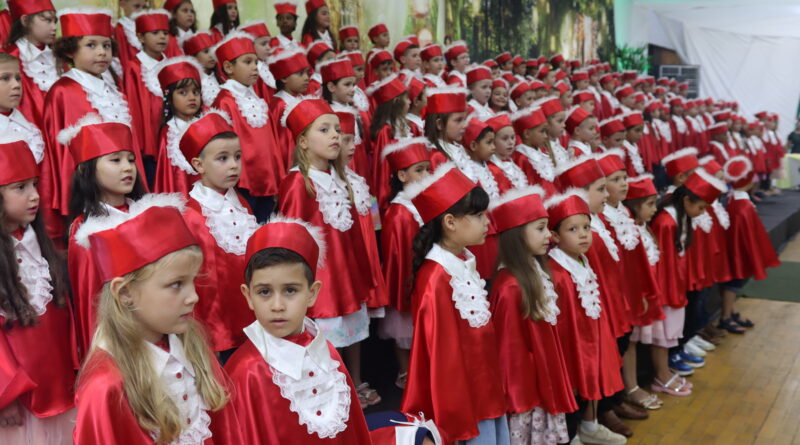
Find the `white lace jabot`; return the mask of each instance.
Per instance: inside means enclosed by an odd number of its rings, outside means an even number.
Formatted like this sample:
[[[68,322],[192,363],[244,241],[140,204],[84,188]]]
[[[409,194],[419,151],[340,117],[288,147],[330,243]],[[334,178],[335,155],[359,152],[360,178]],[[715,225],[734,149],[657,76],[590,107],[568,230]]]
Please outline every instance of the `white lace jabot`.
[[[235,100],[239,111],[251,127],[256,128],[260,128],[267,124],[268,117],[268,106],[265,100],[257,95],[252,86],[247,87],[235,80],[229,79],[220,87],[231,93]]]
[[[324,222],[337,230],[344,232],[350,229],[353,223],[353,216],[351,210],[351,203],[345,182],[338,177],[335,169],[331,167],[329,172],[325,172],[311,168],[308,171],[308,177],[313,182],[316,195],[316,200],[323,217]],[[298,171],[297,167],[293,167],[292,171]]]
[[[451,277],[450,284],[453,290],[452,300],[462,319],[466,320],[472,328],[477,328],[486,325],[491,318],[490,305],[487,297],[488,293],[485,289],[485,281],[481,279],[476,269],[476,263],[475,256],[468,250],[463,250],[467,260],[463,260],[443,248],[439,244],[435,244],[425,257],[441,265]]]
[[[95,108],[105,121],[121,122],[130,125],[131,123],[131,117],[128,104],[123,95],[119,90],[101,78],[91,75],[74,67],[62,75],[67,77],[80,84],[86,94],[88,102]]]
[[[196,200],[201,206],[203,215],[206,219],[206,225],[219,246],[226,252],[236,255],[245,255],[247,242],[250,237],[259,227],[255,217],[242,205],[236,192],[233,188],[228,189],[225,194],[221,194],[203,185],[201,181],[196,181],[188,195]]]
[[[26,288],[28,300],[38,317],[44,315],[47,309],[47,304],[53,299],[49,264],[43,256],[34,230],[32,225],[28,225],[21,240],[12,237],[14,253],[19,266],[19,279]],[[0,309],[0,316],[6,317],[6,314]]]
[[[549,252],[550,257],[554,260],[570,273],[571,278],[576,287],[579,299],[586,315],[594,320],[600,318],[601,308],[599,286],[595,272],[592,269],[587,258],[581,255],[581,263],[571,257],[560,249],[556,247]]]

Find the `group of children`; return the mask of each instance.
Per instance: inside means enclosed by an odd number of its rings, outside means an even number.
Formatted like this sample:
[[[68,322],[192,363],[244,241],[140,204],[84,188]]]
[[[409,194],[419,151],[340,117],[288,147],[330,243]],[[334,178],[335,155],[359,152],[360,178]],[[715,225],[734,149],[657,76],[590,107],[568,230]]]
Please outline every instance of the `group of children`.
[[[752,202],[772,193],[771,177],[782,157],[775,114],[764,112],[747,121],[734,102],[688,99],[686,83],[612,70],[610,64],[553,57],[524,60],[507,52],[481,64],[470,64],[468,46],[460,40],[444,48],[407,36],[392,48],[385,24],[367,30],[374,47],[364,56],[355,26],[333,27],[325,0],[308,0],[301,40],[294,39],[298,6],[288,0],[275,3],[278,36],[271,36],[264,21],[240,23],[236,0],[214,0],[210,31],[198,31],[192,0],[166,0],[163,10],[149,9],[147,0],[119,0],[125,15],[113,26],[110,11],[92,8],[55,9],[49,0],[9,0],[6,46],[0,54],[0,355],[0,443],[60,443],[257,444],[277,443],[406,444],[622,444],[633,432],[619,418],[643,419],[663,404],[657,393],[686,397],[693,391],[690,376],[725,333],[741,334],[754,323],[735,311],[736,296],[749,278],[762,279],[779,261]],[[360,373],[374,362],[360,350],[373,322],[380,337],[393,340],[403,398],[398,410],[365,416],[362,410],[382,400]],[[638,386],[637,351],[649,351],[652,373],[649,392]],[[711,324],[704,303],[715,286],[723,296],[720,321]]]

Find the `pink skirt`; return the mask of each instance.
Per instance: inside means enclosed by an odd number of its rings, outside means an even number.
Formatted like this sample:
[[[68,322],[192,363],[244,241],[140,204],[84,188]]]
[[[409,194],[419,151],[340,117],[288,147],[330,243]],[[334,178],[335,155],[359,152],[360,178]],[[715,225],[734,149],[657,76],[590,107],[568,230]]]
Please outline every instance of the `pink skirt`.
[[[0,427],[0,444],[36,444],[59,445],[72,445],[74,440],[72,435],[75,425],[76,409],[71,409],[63,413],[54,416],[43,418],[38,418],[25,407],[21,407],[23,424],[21,426],[7,427]]]
[[[413,318],[410,312],[399,312],[391,306],[386,308],[385,318],[379,323],[378,334],[381,339],[394,339],[398,348],[410,350],[413,333]]]
[[[656,321],[648,326],[634,326],[630,340],[637,343],[650,344],[666,348],[674,347],[678,345],[678,340],[682,338],[685,316],[685,308],[673,308],[669,306],[662,306],[665,317],[663,320]]]

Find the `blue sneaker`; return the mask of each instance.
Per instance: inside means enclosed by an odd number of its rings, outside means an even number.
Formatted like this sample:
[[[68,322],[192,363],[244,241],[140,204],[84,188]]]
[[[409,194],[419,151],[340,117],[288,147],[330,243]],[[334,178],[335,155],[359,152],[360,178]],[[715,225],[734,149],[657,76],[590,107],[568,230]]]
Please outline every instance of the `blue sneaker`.
[[[669,357],[668,361],[668,365],[671,370],[675,373],[681,376],[688,376],[694,374],[694,368],[685,363],[680,356],[680,354],[674,354]]]
[[[686,364],[694,368],[700,368],[704,366],[705,362],[703,358],[689,353],[683,348],[677,355],[679,355],[681,360]]]

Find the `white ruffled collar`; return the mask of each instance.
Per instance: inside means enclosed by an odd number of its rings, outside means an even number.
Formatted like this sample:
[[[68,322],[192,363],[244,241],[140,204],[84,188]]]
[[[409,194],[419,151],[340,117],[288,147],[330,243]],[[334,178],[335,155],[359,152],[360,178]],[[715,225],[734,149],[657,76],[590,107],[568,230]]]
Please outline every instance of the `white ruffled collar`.
[[[534,259],[533,261],[535,269],[539,276],[543,286],[545,303],[543,313],[543,320],[554,326],[557,324],[557,316],[561,313],[557,303],[558,297],[550,277],[544,270],[538,260]]]
[[[555,165],[550,156],[538,149],[520,143],[515,149],[526,156],[530,164],[541,178],[546,181],[551,182],[555,179]]]
[[[370,103],[368,98],[365,92],[358,86],[356,86],[354,95],[353,99],[353,103],[357,110],[364,112],[369,111],[370,107]]]
[[[195,175],[197,174],[196,170],[193,168],[180,149],[180,140],[183,133],[190,124],[196,120],[186,121],[173,116],[167,123],[166,145],[167,155],[172,165],[178,168],[188,174]]]
[[[502,170],[504,174],[511,182],[514,188],[521,188],[529,186],[526,175],[518,165],[512,160],[503,160],[494,154],[491,159],[492,163]]]
[[[648,257],[648,261],[651,266],[655,266],[658,262],[660,258],[660,250],[653,235],[646,224],[635,224]]]
[[[331,166],[329,172],[324,172],[310,167],[308,171],[308,176],[314,185],[316,198],[325,223],[342,232],[349,230],[353,224],[353,216],[351,210],[351,203],[347,189],[346,184],[339,178],[335,168]],[[294,167],[292,171],[298,171],[298,167]]]
[[[162,54],[161,60],[157,60],[153,58],[143,50],[136,54],[137,59],[140,61],[142,68],[142,78],[147,70],[151,69],[157,64],[162,61],[167,57]]]
[[[485,282],[477,272],[475,256],[468,250],[464,248],[464,254],[467,259],[463,260],[457,256],[441,247],[438,243],[435,243],[425,258],[440,264],[451,277],[450,284],[453,290],[452,298],[461,318],[467,321],[471,328],[478,328],[487,324],[491,317],[490,305],[487,297],[488,293],[485,289]]]
[[[331,357],[328,343],[320,333],[316,323],[309,318],[305,318],[304,327],[314,338],[308,345],[302,346],[293,342],[272,336],[256,321],[244,328],[244,332],[259,352],[272,371],[274,384],[279,387],[282,397],[290,402],[290,410],[298,415],[299,425],[305,425],[309,434],[316,434],[321,438],[332,438],[346,429],[349,418],[350,398],[351,389],[347,382],[345,374],[338,370],[340,363]]]
[[[474,182],[478,181],[477,173],[473,168],[473,163],[467,154],[465,148],[461,145],[457,143],[449,142],[440,139],[439,144],[442,148],[442,149],[461,171]]]
[[[366,179],[359,175],[348,167],[345,167],[345,174],[353,192],[354,203],[357,211],[362,216],[366,215],[370,212],[370,208],[372,204],[372,197]]]
[[[268,64],[264,62],[259,60],[258,63],[258,69],[260,77],[264,81],[266,85],[273,89],[276,89],[276,83],[273,75],[269,69]]]
[[[703,213],[696,217],[692,218],[692,228],[696,230],[698,227],[704,232],[709,234],[713,227],[713,219],[707,210],[703,212]]]
[[[619,248],[605,224],[599,216],[592,214],[590,220],[590,224],[592,231],[597,232],[614,261],[619,262],[620,261],[619,252]]]
[[[51,277],[47,260],[42,256],[39,243],[32,225],[28,225],[25,230],[22,239],[19,240],[12,236],[13,248],[19,268],[19,279],[26,288],[28,301],[38,317],[44,315],[47,309],[47,305],[53,298],[52,292]],[[5,313],[0,309],[0,315],[6,317]]]
[[[116,87],[102,78],[94,76],[76,68],[75,67],[62,75],[69,78],[80,84],[86,95],[88,101],[106,121],[110,121],[121,122],[130,125],[131,121],[131,117],[128,104],[123,95]]]
[[[472,161],[472,169],[477,179],[477,183],[483,188],[492,200],[499,198],[500,194],[499,188],[496,181],[487,164],[483,162]]]
[[[32,44],[27,38],[23,37],[14,42],[18,48],[23,70],[27,76],[34,80],[38,88],[42,91],[47,92],[54,83],[58,80],[58,76],[55,59],[50,45],[45,45],[43,49],[39,49],[36,45]]]
[[[129,17],[125,16],[119,18],[118,22],[123,28],[124,33],[129,44],[136,49],[140,51],[142,50],[142,45],[137,36],[136,32],[136,28],[135,21]]]
[[[672,116],[672,120],[675,124],[676,129],[678,133],[682,134],[686,133],[687,129],[687,123],[685,119],[684,119],[680,116]]]
[[[221,194],[214,190],[203,185],[201,181],[196,181],[188,195],[200,204],[203,215],[206,219],[206,225],[217,243],[225,252],[236,255],[244,255],[246,251],[247,241],[250,237],[259,227],[255,217],[243,206],[234,188],[228,189],[225,194]]]
[[[474,111],[478,116],[482,120],[487,119],[493,117],[495,114],[488,104],[483,105],[478,102],[474,99],[469,99],[468,105],[472,107]]]
[[[638,245],[639,241],[638,232],[635,227],[635,220],[631,217],[627,208],[622,203],[618,203],[615,208],[606,202],[603,213],[609,223],[615,231],[617,239],[626,250],[632,250]]]
[[[599,319],[601,311],[600,294],[599,287],[596,274],[592,269],[587,258],[582,254],[580,262],[571,257],[556,246],[549,252],[549,256],[566,270],[570,275],[573,282],[576,286],[577,292],[586,316],[595,319]]]
[[[569,142],[569,149],[577,148],[577,150],[581,152],[579,154],[575,152],[570,152],[570,156],[574,158],[585,155],[588,155],[592,153],[591,147],[586,143],[582,141],[575,139],[571,139]]]
[[[267,124],[268,117],[268,106],[266,102],[256,94],[252,86],[245,86],[239,82],[233,79],[229,79],[220,87],[230,92],[233,96],[240,112],[250,126],[254,128],[260,128]]]
[[[550,148],[553,152],[553,156],[555,159],[555,164],[558,165],[566,163],[570,161],[570,157],[568,152],[560,143],[559,139],[552,139],[550,142]]]
[[[220,85],[215,75],[212,73],[201,72],[201,85],[202,83],[201,93],[204,105],[208,107],[212,106],[218,95],[221,89]]]
[[[641,156],[638,147],[626,140],[623,140],[623,147],[625,148],[627,156],[631,161],[633,167],[638,176],[645,173],[645,169],[642,157]]]
[[[13,139],[20,139],[25,141],[32,153],[37,163],[41,162],[44,156],[45,147],[41,132],[38,127],[28,121],[22,113],[18,109],[14,109],[9,116],[0,114],[0,134],[10,138],[12,133],[18,133]]]
[[[423,76],[424,79],[429,81],[434,84],[435,87],[442,88],[447,86],[446,82],[439,76],[434,74],[428,73]]]
[[[406,120],[412,123],[417,126],[418,129],[424,134],[425,129],[425,125],[424,121],[421,117],[411,113],[406,114]]]
[[[400,191],[392,200],[391,203],[401,205],[407,209],[411,214],[414,219],[419,225],[421,227],[424,223],[418,211],[412,202],[408,197],[404,191]]]
[[[725,208],[718,199],[711,204],[711,208],[715,215],[720,225],[726,230],[730,227],[730,218],[729,214]]]

